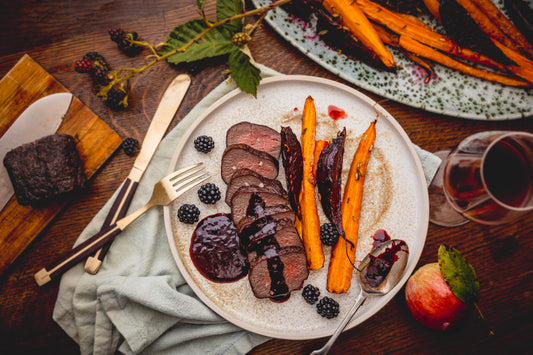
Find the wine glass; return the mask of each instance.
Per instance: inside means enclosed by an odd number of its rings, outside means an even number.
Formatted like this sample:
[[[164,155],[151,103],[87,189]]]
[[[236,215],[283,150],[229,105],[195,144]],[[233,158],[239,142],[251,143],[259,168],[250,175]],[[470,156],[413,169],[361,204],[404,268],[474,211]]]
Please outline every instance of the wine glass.
[[[525,132],[488,131],[474,134],[466,138],[449,152],[443,151],[437,153],[443,160],[435,177],[429,187],[430,203],[430,221],[435,224],[448,227],[462,225],[470,220],[484,225],[495,225],[509,222],[533,210],[533,134]]]

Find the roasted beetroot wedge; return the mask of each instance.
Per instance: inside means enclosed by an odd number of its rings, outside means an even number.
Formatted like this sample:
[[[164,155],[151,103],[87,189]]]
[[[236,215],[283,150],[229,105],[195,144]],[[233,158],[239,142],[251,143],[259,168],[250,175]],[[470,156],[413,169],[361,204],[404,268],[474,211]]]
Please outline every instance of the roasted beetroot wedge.
[[[303,173],[303,157],[300,143],[290,127],[281,127],[281,149],[282,161],[285,171],[288,192],[289,204],[301,221],[301,209],[299,201],[299,197],[301,189]]]
[[[331,143],[322,150],[317,165],[317,181],[318,189],[323,210],[328,219],[335,225],[340,235],[344,235],[342,224],[341,204],[342,200],[341,191],[343,158],[346,129],[344,128]]]

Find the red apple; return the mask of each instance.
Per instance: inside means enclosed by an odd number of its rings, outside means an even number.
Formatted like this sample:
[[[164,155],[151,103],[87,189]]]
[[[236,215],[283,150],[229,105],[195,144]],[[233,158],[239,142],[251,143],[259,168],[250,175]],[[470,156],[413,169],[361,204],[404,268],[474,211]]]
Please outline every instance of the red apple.
[[[438,263],[431,263],[423,266],[414,273],[407,282],[405,292],[407,304],[414,317],[423,325],[440,331],[444,331],[461,319],[465,314],[467,309],[467,305],[454,295],[454,294],[443,278]]]

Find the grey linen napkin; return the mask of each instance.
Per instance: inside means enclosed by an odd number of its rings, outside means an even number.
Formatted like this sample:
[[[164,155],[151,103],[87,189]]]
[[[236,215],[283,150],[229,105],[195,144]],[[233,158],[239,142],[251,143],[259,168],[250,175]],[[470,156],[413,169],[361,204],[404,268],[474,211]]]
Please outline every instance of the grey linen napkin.
[[[142,217],[142,223],[134,223],[118,236],[110,249],[98,274],[92,275],[85,272],[81,262],[63,275],[52,318],[80,345],[81,354],[111,354],[117,351],[128,354],[146,353],[171,354],[243,354],[270,338],[246,331],[224,320],[209,308],[197,297],[181,275],[172,256],[168,243],[161,209],[153,208]],[[162,141],[139,185],[129,211],[137,209],[147,202],[154,184],[167,174],[177,143],[188,128],[202,112],[218,99],[237,87],[231,82],[224,82],[207,95]],[[117,193],[98,213],[82,233],[76,243],[80,243],[99,231]],[[441,160],[416,146],[429,183]],[[264,66],[260,66],[263,78],[280,74]]]

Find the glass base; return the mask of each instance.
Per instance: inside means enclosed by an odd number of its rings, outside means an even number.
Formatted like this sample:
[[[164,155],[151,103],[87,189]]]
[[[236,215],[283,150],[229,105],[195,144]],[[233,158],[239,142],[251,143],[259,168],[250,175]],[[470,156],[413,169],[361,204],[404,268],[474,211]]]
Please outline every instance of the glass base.
[[[429,197],[429,207],[430,205],[429,218],[430,222],[436,225],[444,227],[455,227],[463,225],[469,222],[469,220],[465,218],[451,206],[443,192],[443,172],[446,158],[449,153],[449,150],[440,151],[433,153],[443,160],[433,179],[428,189]]]

